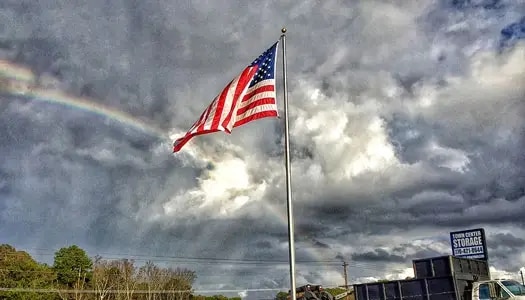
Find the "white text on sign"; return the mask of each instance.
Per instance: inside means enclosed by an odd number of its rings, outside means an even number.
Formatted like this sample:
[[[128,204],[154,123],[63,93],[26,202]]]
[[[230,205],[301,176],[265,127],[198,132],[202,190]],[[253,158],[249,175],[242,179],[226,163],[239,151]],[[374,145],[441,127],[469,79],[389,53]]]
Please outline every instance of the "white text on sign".
[[[483,244],[483,240],[481,232],[477,231],[472,232],[460,233],[453,234],[453,248],[467,247],[482,246]]]

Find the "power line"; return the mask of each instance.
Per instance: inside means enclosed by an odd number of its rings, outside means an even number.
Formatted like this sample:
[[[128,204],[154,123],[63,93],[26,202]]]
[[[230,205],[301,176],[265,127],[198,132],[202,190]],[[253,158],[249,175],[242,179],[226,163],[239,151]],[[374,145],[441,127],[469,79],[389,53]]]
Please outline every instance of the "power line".
[[[104,260],[116,260],[125,259],[137,261],[175,262],[182,263],[197,263],[201,264],[218,263],[244,264],[248,265],[253,264],[273,264],[277,265],[290,263],[287,259],[239,259],[231,258],[209,257],[187,256],[148,255],[146,254],[120,253],[104,252],[99,252],[94,256],[100,256]],[[327,259],[325,260],[296,260],[296,263],[305,264],[330,265],[336,266],[341,264],[344,261],[333,259]],[[368,262],[350,261],[347,266],[354,266],[363,268],[366,265],[376,266],[379,269],[383,269],[386,262]],[[46,251],[47,253],[34,253],[34,255],[47,256],[54,256],[55,253],[48,253],[55,250],[51,249],[41,248],[28,248],[28,250],[42,251]],[[16,253],[5,253],[8,255],[16,255]]]
[[[174,256],[154,256],[126,254],[112,254],[113,256],[100,257],[104,260],[108,261],[117,260],[150,261],[167,262],[208,264],[211,263],[238,264],[242,265],[261,264],[278,265],[283,264],[287,264],[289,260],[263,259],[238,259],[228,258],[206,257]],[[328,266],[336,266],[343,262],[342,260],[297,260],[298,263],[305,264],[312,264]],[[373,262],[352,261],[345,263],[349,266],[353,266],[365,268],[367,266],[384,267],[386,262]],[[5,253],[0,256],[22,256],[31,255],[24,253],[18,253]],[[55,255],[48,253],[32,254],[35,255]]]
[[[175,256],[169,256],[134,254],[99,253],[101,254],[110,255],[100,257],[104,260],[123,260],[123,259],[137,261],[177,262],[178,263],[206,264],[218,264],[222,263],[229,264],[249,265],[258,264],[278,265],[283,264],[288,264],[288,260],[264,259],[237,259],[229,258],[207,257]],[[308,264],[332,266],[340,265],[343,261],[339,260],[298,260],[295,262],[302,264]],[[348,266],[352,266],[364,268],[369,265],[377,267],[384,267],[386,262],[369,262],[351,261],[346,263]],[[4,253],[3,256],[22,256],[25,254],[19,253]],[[36,255],[55,255],[50,253],[41,253]]]
[[[115,257],[101,257],[105,261],[120,260],[168,262],[175,263],[184,268],[184,265],[200,265],[204,266],[216,265],[219,269],[227,269],[219,273],[207,270],[205,273],[197,274],[197,278],[230,277],[239,276],[244,268],[249,268],[256,266],[249,274],[243,276],[256,276],[261,273],[256,270],[271,268],[276,268],[274,272],[278,273],[282,266],[284,272],[285,265],[288,265],[288,260],[266,259],[240,259],[209,257],[173,256],[134,254],[102,253],[107,255],[110,254]],[[396,268],[385,268],[385,263],[381,262],[367,262],[351,261],[342,263],[360,271],[369,271],[371,277],[380,277],[385,275],[385,273],[397,273],[402,270],[407,269],[402,267]],[[298,270],[307,271],[321,271],[321,269],[328,269],[335,270],[335,266],[341,266],[342,261],[338,260],[298,260]],[[45,270],[12,270],[5,268],[0,270],[13,272],[50,274],[50,272]],[[3,256],[13,256],[30,255],[21,251],[13,253],[4,253]],[[49,249],[32,249],[43,251],[53,251]],[[39,255],[55,255],[50,253],[42,253]],[[348,281],[345,281],[345,287],[348,287]],[[266,273],[271,271],[261,270],[262,272]],[[357,280],[357,277],[352,277],[353,281]],[[125,255],[129,257],[122,257]]]
[[[242,292],[246,292],[250,291],[252,292],[275,291],[281,291],[287,288],[271,288],[273,289],[268,288],[266,289],[228,289],[220,290],[222,289],[208,290],[136,290],[132,289],[126,290],[104,290],[104,293],[118,294],[123,293],[128,293],[132,292],[136,294],[140,294],[149,293],[153,294],[168,293],[172,294],[181,293],[225,293]],[[0,288],[0,291],[19,292],[46,293],[74,293],[89,294],[100,293],[101,290],[88,289],[84,290],[74,289],[69,290],[57,289],[49,289],[27,288]]]
[[[170,260],[173,262],[183,265],[191,264],[192,265],[217,265],[222,266],[225,268],[233,268],[237,269],[248,268],[256,264],[257,269],[264,268],[275,268],[287,264],[287,261],[266,260],[260,260],[256,261],[252,260],[245,262],[242,260],[234,260],[228,259],[225,261],[220,260],[218,261],[202,261],[180,260]],[[385,268],[385,263],[358,262],[352,261],[350,263],[345,262],[346,265],[360,270],[371,271],[374,273],[390,273],[407,269],[405,268]],[[335,266],[340,265],[340,261],[336,264],[332,263],[325,263],[322,261],[305,261],[307,262],[298,265],[299,269],[306,269],[310,270],[314,266],[317,270],[322,269],[334,269]],[[24,272],[25,270],[3,268],[3,270],[9,271]],[[43,272],[49,273],[45,270],[27,270],[29,272],[34,272],[38,273]],[[207,275],[202,274],[198,277],[203,277]],[[169,261],[167,260],[159,260],[162,261]],[[236,272],[233,269],[232,272]]]
[[[224,293],[247,292],[281,291],[290,289],[287,287],[283,287],[281,288],[248,288],[244,289],[240,288],[234,289],[230,289],[188,290],[139,290],[135,289],[121,290],[111,290],[113,289],[104,290],[104,293],[110,293],[114,294],[123,293],[128,293],[132,292],[137,294],[146,293],[158,294],[161,293],[172,293],[170,294],[179,293]],[[102,290],[90,289],[69,289],[71,290],[63,289],[50,289],[28,288],[0,288],[0,291],[21,292],[46,293],[80,293],[87,294],[100,293]],[[322,286],[325,288],[336,288],[339,286]]]
[[[197,284],[200,280],[208,278],[215,281],[214,277],[215,278],[238,278],[239,276],[248,277],[256,277],[262,273],[266,272],[258,272],[254,271],[254,273],[250,274],[239,274],[232,270],[231,274],[220,272],[222,273],[212,272],[213,273],[208,272],[203,274],[197,274],[195,279]],[[23,274],[28,272],[46,274],[53,274],[49,272],[42,272],[34,270],[26,270],[28,271],[20,270],[12,270],[12,272],[18,272]],[[380,273],[384,276],[384,272],[379,272],[381,271],[371,268],[366,268],[369,270],[377,274]],[[358,277],[349,278],[353,282],[358,282]],[[322,282],[317,282],[317,284],[320,284],[326,287],[330,286]],[[341,285],[337,285],[333,287],[341,287]],[[4,269],[0,269],[0,274]],[[345,288],[348,286],[345,282]],[[348,285],[351,287],[353,284]],[[110,276],[115,278],[116,276]]]
[[[247,263],[280,263],[287,264],[288,260],[274,260],[269,259],[265,260],[261,259],[237,259],[229,258],[207,257],[178,256],[143,255],[141,254],[126,254],[104,253],[98,253],[97,256],[101,256],[101,258],[105,260],[126,259],[140,261],[185,261],[192,262],[196,261],[217,262]],[[297,260],[298,263],[331,264],[339,264],[341,260]],[[54,253],[33,253],[34,256],[54,256]],[[3,255],[18,255],[23,256],[23,253],[6,253]]]

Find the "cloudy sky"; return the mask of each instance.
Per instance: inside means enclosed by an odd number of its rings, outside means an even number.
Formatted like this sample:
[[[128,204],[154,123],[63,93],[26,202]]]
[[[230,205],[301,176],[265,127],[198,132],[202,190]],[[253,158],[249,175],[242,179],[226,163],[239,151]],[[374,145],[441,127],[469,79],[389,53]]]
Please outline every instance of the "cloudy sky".
[[[189,128],[215,96],[243,68],[278,39],[282,25],[287,27],[287,50],[293,197],[296,234],[297,283],[343,284],[341,261],[349,262],[349,280],[353,283],[373,278],[406,277],[412,259],[450,253],[449,231],[480,227],[486,230],[492,267],[514,277],[525,264],[525,55],[524,0],[364,1],[204,1],[140,0],[41,1],[1,0],[0,11],[0,241],[30,252],[39,261],[49,261],[58,248],[76,243],[93,255],[117,258],[155,259],[159,263],[175,264],[197,270],[196,289],[288,289],[286,201],[285,193],[282,119],[264,119],[238,128],[230,135],[219,133],[193,139],[178,154],[172,154],[172,142]],[[282,110],[282,84],[276,85]]]

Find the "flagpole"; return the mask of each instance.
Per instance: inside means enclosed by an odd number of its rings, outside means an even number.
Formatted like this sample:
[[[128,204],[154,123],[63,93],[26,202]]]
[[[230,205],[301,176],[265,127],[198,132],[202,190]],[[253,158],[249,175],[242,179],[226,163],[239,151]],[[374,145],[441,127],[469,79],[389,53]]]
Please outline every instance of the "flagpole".
[[[282,46],[283,58],[282,56],[283,70],[283,93],[285,133],[284,137],[285,141],[285,160],[286,182],[287,204],[288,226],[289,252],[290,276],[291,292],[292,300],[296,299],[295,265],[295,257],[294,234],[294,226],[291,191],[291,177],[290,154],[289,129],[288,114],[287,80],[286,57],[286,28],[282,28],[281,32]]]

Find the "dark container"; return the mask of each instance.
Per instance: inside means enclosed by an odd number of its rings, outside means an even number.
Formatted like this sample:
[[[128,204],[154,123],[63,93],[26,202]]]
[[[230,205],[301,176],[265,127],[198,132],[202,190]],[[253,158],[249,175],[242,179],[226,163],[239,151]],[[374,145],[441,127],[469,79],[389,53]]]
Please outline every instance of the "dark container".
[[[359,284],[354,285],[355,296],[355,300],[471,300],[472,285],[473,281],[490,280],[490,273],[487,261],[455,257],[453,256],[441,256],[432,258],[413,260],[413,265],[415,278],[411,279]]]
[[[456,279],[450,275],[444,277],[424,278],[373,283],[360,284],[354,285],[355,296],[355,300],[471,300],[471,281],[467,280]]]
[[[423,259],[413,260],[413,266],[415,278],[426,278],[448,276],[453,276],[460,279],[473,280],[490,280],[490,272],[488,262],[484,260],[481,260],[462,258],[451,256],[442,256]]]

